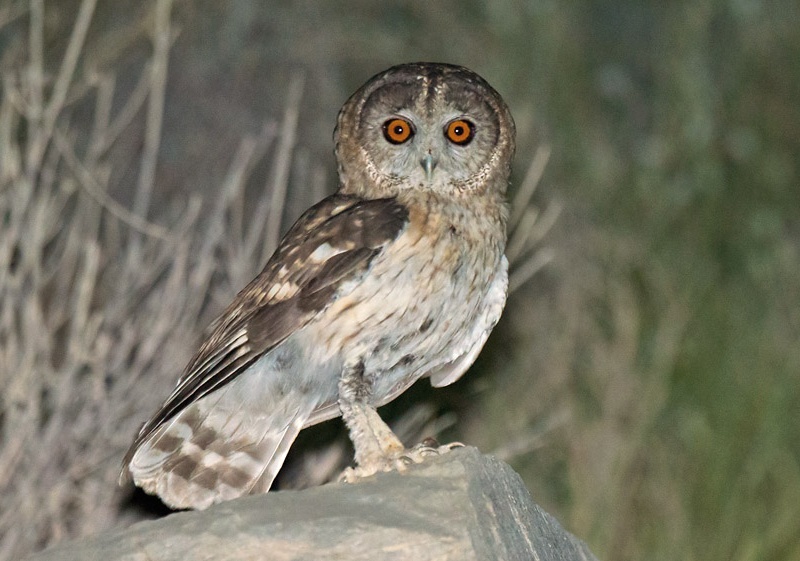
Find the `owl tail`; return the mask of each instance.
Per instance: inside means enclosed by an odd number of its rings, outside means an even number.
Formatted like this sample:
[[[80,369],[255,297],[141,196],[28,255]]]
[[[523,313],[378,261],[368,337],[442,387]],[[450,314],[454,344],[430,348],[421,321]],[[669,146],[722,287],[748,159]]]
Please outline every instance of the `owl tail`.
[[[291,445],[316,404],[293,401],[291,411],[279,406],[266,415],[263,410],[256,412],[232,403],[227,407],[225,391],[210,394],[189,406],[157,430],[137,448],[127,467],[135,483],[148,493],[158,495],[165,504],[176,509],[204,509],[215,503],[236,498],[251,493],[267,492],[280,469]]]

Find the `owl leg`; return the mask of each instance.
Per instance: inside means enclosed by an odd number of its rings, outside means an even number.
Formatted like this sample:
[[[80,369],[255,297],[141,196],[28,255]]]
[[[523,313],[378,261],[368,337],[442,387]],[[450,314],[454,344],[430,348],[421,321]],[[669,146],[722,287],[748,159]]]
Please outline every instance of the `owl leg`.
[[[339,382],[339,406],[355,450],[355,460],[358,466],[359,476],[364,476],[391,468],[390,464],[405,451],[405,446],[380,417],[371,403],[373,379],[365,374],[363,363],[359,363],[345,368]]]
[[[346,367],[339,381],[339,406],[355,450],[356,468],[348,468],[339,478],[345,481],[352,482],[380,471],[404,471],[409,465],[422,462],[428,456],[441,454],[463,444],[455,443],[441,446],[431,438],[410,449],[406,449],[400,440],[380,417],[371,402],[373,379],[365,374],[363,364],[359,363],[350,367]]]

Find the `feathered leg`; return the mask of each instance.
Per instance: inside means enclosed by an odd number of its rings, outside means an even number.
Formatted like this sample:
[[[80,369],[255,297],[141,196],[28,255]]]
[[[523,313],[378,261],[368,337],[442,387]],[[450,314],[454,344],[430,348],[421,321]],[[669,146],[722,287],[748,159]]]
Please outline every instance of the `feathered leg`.
[[[347,468],[339,478],[351,483],[380,471],[404,470],[410,464],[422,462],[426,457],[439,454],[463,445],[456,443],[440,446],[434,441],[434,447],[427,441],[408,450],[386,423],[381,419],[371,401],[373,380],[371,376],[365,374],[363,363],[359,363],[345,367],[339,382],[339,406],[355,450],[356,468]]]

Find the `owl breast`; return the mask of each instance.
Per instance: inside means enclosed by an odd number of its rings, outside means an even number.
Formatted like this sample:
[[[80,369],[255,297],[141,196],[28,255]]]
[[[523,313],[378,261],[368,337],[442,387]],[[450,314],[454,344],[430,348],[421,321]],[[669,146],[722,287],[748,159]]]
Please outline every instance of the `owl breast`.
[[[473,327],[483,321],[484,301],[499,268],[504,248],[504,227],[501,208],[495,219],[476,221],[471,208],[451,204],[439,205],[433,196],[427,195],[425,201],[409,200],[409,224],[390,250],[376,258],[369,273],[345,296],[334,302],[326,311],[320,321],[308,326],[309,334],[323,344],[317,347],[320,362],[363,363],[365,375],[373,379],[372,401],[377,405],[388,402],[421,377],[468,352],[483,334]]]

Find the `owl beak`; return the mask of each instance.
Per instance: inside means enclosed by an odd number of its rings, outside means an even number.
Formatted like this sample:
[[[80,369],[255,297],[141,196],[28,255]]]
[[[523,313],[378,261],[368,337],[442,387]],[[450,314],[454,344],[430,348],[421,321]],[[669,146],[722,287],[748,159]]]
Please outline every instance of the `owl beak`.
[[[436,167],[437,161],[430,153],[424,156],[420,162],[425,172],[427,181],[431,181],[435,167]]]

